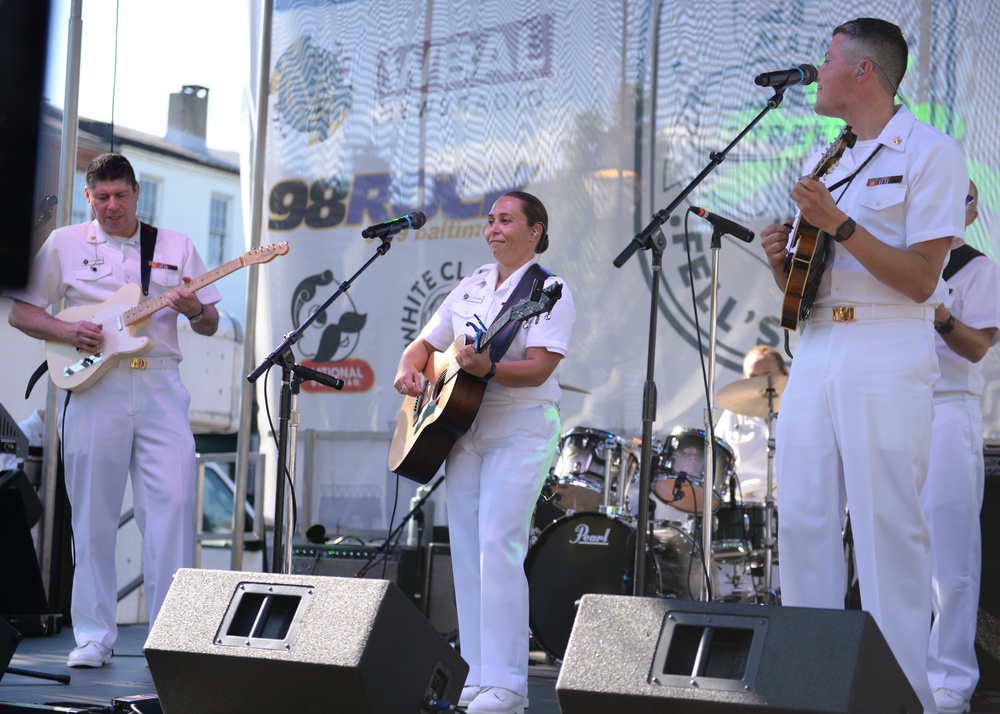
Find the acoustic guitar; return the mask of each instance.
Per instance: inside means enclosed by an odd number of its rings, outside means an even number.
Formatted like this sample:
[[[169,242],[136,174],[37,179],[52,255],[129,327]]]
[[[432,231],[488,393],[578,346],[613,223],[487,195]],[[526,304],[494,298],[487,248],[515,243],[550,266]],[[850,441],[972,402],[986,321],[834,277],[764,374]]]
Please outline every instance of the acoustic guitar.
[[[155,313],[168,305],[169,292],[143,302],[141,287],[137,282],[124,285],[109,298],[98,305],[83,305],[67,308],[54,316],[67,322],[89,321],[102,327],[102,344],[98,352],[88,354],[67,343],[46,340],[45,348],[49,374],[54,384],[61,389],[72,391],[82,391],[96,383],[105,372],[122,356],[136,356],[148,353],[154,346],[151,337],[136,334],[140,327]],[[247,265],[266,263],[288,252],[288,243],[282,243],[254,249],[191,280],[184,287],[193,292]]]
[[[793,252],[789,253],[786,265],[787,279],[782,304],[780,326],[789,331],[795,331],[800,321],[806,320],[816,295],[829,253],[828,235],[811,225],[799,214],[793,228],[791,245]],[[846,149],[853,147],[857,137],[851,130],[851,126],[845,126],[841,133],[827,149],[809,176],[814,179],[819,179],[834,169]]]
[[[468,431],[480,407],[487,383],[459,368],[456,361],[458,351],[471,342],[466,335],[460,335],[445,352],[433,352],[424,371],[425,378],[420,395],[404,397],[389,451],[388,466],[391,471],[421,484],[427,484],[438,471],[456,441]],[[479,354],[510,322],[521,322],[550,311],[561,296],[562,284],[556,283],[542,291],[540,281],[536,280],[530,297],[519,302],[497,318],[487,331],[478,333],[474,341],[475,351]]]

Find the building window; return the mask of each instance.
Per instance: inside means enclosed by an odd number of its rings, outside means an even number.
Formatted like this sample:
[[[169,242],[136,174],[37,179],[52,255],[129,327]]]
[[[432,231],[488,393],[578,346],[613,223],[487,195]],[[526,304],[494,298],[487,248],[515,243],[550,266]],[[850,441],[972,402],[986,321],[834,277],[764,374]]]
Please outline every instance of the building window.
[[[231,199],[225,196],[213,195],[211,199],[208,238],[208,252],[206,259],[209,267],[216,267],[225,261],[226,240],[228,229],[228,217]]]
[[[156,224],[158,200],[161,184],[160,180],[144,176],[139,179],[140,189],[137,210],[137,217],[139,221],[152,225]]]
[[[76,224],[91,221],[93,217],[90,207],[85,194],[86,179],[84,174],[76,174],[74,182],[74,188],[72,210],[72,223]]]

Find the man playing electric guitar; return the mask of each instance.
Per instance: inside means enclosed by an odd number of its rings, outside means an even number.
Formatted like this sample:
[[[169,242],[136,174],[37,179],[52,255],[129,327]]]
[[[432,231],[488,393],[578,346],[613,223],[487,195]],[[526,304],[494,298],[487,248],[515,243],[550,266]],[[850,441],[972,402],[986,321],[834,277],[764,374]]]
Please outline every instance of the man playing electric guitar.
[[[459,703],[471,714],[523,714],[527,705],[528,629],[528,585],[523,566],[528,549],[530,518],[554,456],[560,431],[558,367],[568,347],[576,310],[565,283],[548,319],[523,323],[503,357],[494,359],[489,348],[477,352],[471,344],[458,349],[454,359],[462,370],[487,382],[482,402],[468,431],[452,447],[446,459],[446,483],[452,560],[462,653],[471,669]],[[432,353],[446,351],[460,335],[473,332],[467,323],[491,325],[548,242],[548,216],[539,199],[524,192],[511,192],[498,199],[489,213],[484,237],[497,263],[485,266],[461,281],[402,355],[394,382],[396,390],[413,397],[422,393],[424,374]],[[558,279],[548,277],[549,287]]]
[[[104,303],[126,284],[148,282],[149,299],[164,298],[170,307],[153,314],[144,330],[154,344],[142,358],[117,360],[89,389],[74,393],[59,414],[67,491],[71,505],[76,560],[71,613],[77,647],[69,654],[69,667],[100,667],[109,662],[116,639],[117,592],[115,550],[120,511],[127,479],[131,476],[136,521],[144,537],[144,583],[151,624],[155,619],[176,570],[194,563],[195,446],[188,418],[189,394],[180,380],[177,318],[184,315],[196,333],[209,336],[217,332],[219,291],[211,284],[195,293],[185,288],[187,281],[207,270],[188,236],[160,228],[152,242],[136,217],[139,189],[131,163],[121,155],[109,153],[96,157],[87,168],[85,194],[96,220],[61,228],[52,233],[36,255],[27,289],[14,294],[8,322],[32,337],[72,345],[84,356],[99,353],[104,342],[101,327],[88,320],[65,321],[48,314],[44,308],[65,298],[70,308]],[[142,242],[153,248],[143,266]]]
[[[881,19],[861,18],[836,27],[818,75],[816,113],[844,120],[858,137],[828,178],[830,185],[864,167],[833,194],[822,181],[805,176],[790,192],[804,219],[833,238],[832,250],[793,360],[776,431],[776,467],[782,482],[781,555],[782,603],[795,606],[843,608],[847,584],[841,537],[843,509],[849,504],[862,606],[871,613],[927,713],[937,711],[927,672],[931,582],[928,529],[917,497],[928,470],[933,384],[939,371],[934,349],[933,310],[945,295],[941,272],[948,251],[964,234],[964,201],[969,179],[961,151],[951,138],[919,120],[893,99],[907,66],[908,46],[899,28]],[[774,224],[762,230],[762,245],[778,286],[784,287],[789,227]]]

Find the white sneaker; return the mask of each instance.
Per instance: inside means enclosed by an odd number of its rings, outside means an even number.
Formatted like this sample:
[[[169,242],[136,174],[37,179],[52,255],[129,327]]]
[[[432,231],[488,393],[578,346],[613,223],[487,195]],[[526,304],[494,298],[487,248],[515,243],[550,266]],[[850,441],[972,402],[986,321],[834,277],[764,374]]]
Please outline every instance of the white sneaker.
[[[94,641],[90,641],[72,650],[68,657],[67,664],[68,667],[77,667],[98,668],[111,662],[112,650],[99,643]]]
[[[528,707],[528,699],[510,690],[499,687],[484,687],[466,709],[468,714],[524,714]]]
[[[970,701],[956,691],[945,688],[939,688],[933,691],[933,695],[939,714],[963,714],[970,711]]]
[[[474,701],[480,691],[479,685],[465,685],[462,690],[457,706],[465,708]]]

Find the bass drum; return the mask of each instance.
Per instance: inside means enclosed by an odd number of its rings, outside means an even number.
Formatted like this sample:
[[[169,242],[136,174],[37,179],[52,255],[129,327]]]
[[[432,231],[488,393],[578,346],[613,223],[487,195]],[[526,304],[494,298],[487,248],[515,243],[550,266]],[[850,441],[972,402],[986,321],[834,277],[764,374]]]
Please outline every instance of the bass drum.
[[[544,651],[558,661],[564,657],[575,618],[578,602],[584,594],[632,595],[636,541],[635,529],[624,520],[599,513],[586,512],[568,515],[549,525],[530,548],[524,565],[529,585],[529,623],[532,634]],[[659,595],[659,574],[653,553],[647,548],[645,575],[647,596]]]

